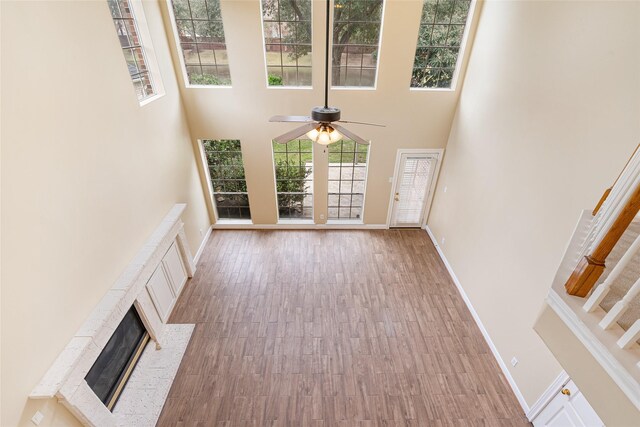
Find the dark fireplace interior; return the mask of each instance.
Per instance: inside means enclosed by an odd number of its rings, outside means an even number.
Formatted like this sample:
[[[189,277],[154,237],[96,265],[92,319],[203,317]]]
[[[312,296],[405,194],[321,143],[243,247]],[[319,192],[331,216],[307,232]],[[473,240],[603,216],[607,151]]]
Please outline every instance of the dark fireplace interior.
[[[149,335],[145,328],[143,323],[134,306],[133,305],[125,315],[85,378],[87,383],[109,410],[113,409],[136,363],[149,339]]]

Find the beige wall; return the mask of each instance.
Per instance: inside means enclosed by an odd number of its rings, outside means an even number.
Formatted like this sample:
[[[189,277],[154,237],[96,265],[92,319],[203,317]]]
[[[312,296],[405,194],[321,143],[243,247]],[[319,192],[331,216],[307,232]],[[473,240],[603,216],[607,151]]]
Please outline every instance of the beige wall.
[[[483,8],[463,90],[452,128],[429,224],[506,364],[515,356],[520,363],[510,371],[530,406],[562,369],[532,328],[581,209],[593,207],[606,186],[611,184],[640,139],[640,2],[487,1]]]
[[[158,4],[144,4],[167,95],[141,108],[137,102],[109,12],[106,1],[64,2],[2,2],[2,303],[2,427],[32,424],[28,421],[38,408],[46,415],[43,425],[73,425],[75,421],[56,401],[27,401],[28,394],[175,202],[189,204],[184,219],[191,248],[195,253],[209,224],[190,139]]]
[[[274,175],[270,139],[291,129],[296,125],[268,123],[269,117],[276,114],[295,115],[309,115],[312,107],[323,104],[323,84],[325,5],[324,1],[314,1],[313,10],[313,89],[295,89],[267,88],[266,83],[260,8],[259,1],[239,0],[221,0],[232,80],[232,88],[183,88],[182,93],[188,115],[193,137],[203,139],[232,138],[241,140],[253,222],[267,224],[277,222]],[[386,224],[391,185],[387,179],[393,175],[397,148],[443,148],[446,143],[459,91],[410,91],[409,87],[422,5],[422,0],[387,0],[385,5],[377,89],[330,90],[329,103],[342,109],[343,119],[387,124],[386,129],[354,125],[348,127],[355,132],[372,140],[368,181],[364,222],[370,224]],[[319,213],[326,213],[326,190],[316,186],[316,222],[320,222]],[[174,46],[173,31],[167,17],[167,30]],[[323,169],[327,162],[316,161],[316,171]],[[174,52],[174,62],[177,69],[181,66]]]

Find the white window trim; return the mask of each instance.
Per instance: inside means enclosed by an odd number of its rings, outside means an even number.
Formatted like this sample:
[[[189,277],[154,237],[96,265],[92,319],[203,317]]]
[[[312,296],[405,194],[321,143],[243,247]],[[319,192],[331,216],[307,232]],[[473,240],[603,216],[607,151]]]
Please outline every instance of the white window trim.
[[[140,0],[128,0],[133,13],[134,21],[135,21],[146,64],[149,70],[154,94],[139,101],[141,107],[149,104],[165,95],[165,90],[155,51],[149,29],[148,22],[145,17],[143,2]]]
[[[451,86],[450,88],[429,88],[411,87],[411,77],[409,83],[409,87],[410,91],[421,92],[429,91],[436,92],[455,92],[457,89],[460,72],[463,64],[464,59],[467,54],[467,47],[470,35],[471,29],[473,25],[476,11],[477,0],[471,0],[470,6],[465,27],[455,68]],[[415,64],[415,51],[411,70],[413,73],[413,64]],[[417,49],[417,40],[416,41],[416,51]],[[423,1],[423,8],[424,6],[424,0]]]
[[[217,212],[217,208],[213,199],[213,190],[205,149],[204,151],[203,140],[198,138],[197,143],[200,156],[200,166],[206,182],[205,184],[208,191],[207,193],[206,202],[209,212],[212,217],[214,223],[218,223],[219,220]]]
[[[232,84],[228,85],[195,85],[190,83],[186,70],[186,66],[179,38],[175,15],[173,8],[172,1],[170,0],[166,0],[166,3],[169,15],[170,24],[172,29],[173,37],[175,44],[175,49],[179,60],[183,82],[183,86],[188,89],[232,89]],[[231,75],[231,56],[227,48],[227,56],[229,63],[229,71]],[[221,16],[222,14],[222,1],[220,1]],[[226,32],[225,34],[225,46],[226,44]],[[231,78],[231,83],[233,83],[233,78]],[[223,23],[223,29],[224,27],[224,21]]]

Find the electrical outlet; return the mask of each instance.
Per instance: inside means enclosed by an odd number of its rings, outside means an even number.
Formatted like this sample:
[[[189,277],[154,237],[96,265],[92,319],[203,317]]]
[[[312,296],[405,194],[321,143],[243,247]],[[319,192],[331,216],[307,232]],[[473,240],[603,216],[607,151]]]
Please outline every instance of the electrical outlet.
[[[324,214],[320,214],[320,219],[323,220],[325,219],[325,215]]]
[[[445,239],[443,236],[441,239],[441,245],[444,245],[445,241]]]
[[[444,186],[443,193],[446,193],[447,191],[447,186]]]
[[[515,357],[514,356],[511,360],[511,363],[513,367],[517,367],[516,366],[519,362],[517,358]]]
[[[388,180],[389,183],[393,183],[393,177],[389,177]]]
[[[44,415],[39,411],[37,411],[33,416],[31,419],[32,423],[37,426],[38,425],[43,421],[44,417]]]
[[[200,235],[203,236],[204,235],[203,230],[204,229],[199,229]]]

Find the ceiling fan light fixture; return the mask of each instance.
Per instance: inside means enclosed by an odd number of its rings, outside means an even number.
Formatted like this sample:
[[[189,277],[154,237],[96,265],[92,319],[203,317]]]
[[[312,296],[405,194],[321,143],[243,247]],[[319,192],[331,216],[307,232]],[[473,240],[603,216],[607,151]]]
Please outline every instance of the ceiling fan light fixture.
[[[329,132],[329,136],[332,143],[334,143],[340,141],[343,137],[341,133],[334,129],[333,130]]]
[[[310,140],[315,141],[316,141],[320,133],[319,129],[320,127],[316,128],[315,128],[308,132],[307,133],[306,135]]]
[[[306,134],[308,138],[315,142],[325,146],[339,141],[343,138],[342,134],[328,124],[322,124],[317,127],[313,129]]]

